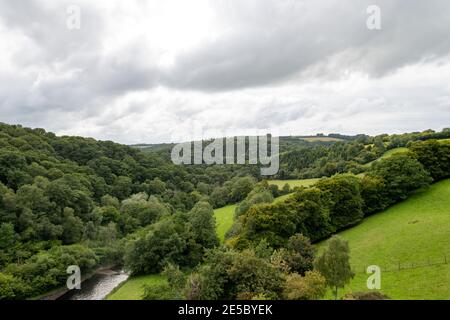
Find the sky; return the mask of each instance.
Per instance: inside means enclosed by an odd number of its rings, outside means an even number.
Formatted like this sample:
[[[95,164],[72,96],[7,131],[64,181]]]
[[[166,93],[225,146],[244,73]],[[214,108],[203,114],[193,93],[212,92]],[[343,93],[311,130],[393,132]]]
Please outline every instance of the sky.
[[[354,0],[318,0],[314,1],[290,0],[157,0],[116,1],[60,0],[1,0],[0,8],[0,122],[43,128],[61,135],[77,135],[129,144],[140,143],[178,142],[203,137],[273,132],[282,135],[306,135],[320,133],[365,134],[398,133],[450,127],[450,1],[444,0]],[[370,8],[373,4],[379,9],[379,15]],[[374,28],[373,20],[380,23]]]

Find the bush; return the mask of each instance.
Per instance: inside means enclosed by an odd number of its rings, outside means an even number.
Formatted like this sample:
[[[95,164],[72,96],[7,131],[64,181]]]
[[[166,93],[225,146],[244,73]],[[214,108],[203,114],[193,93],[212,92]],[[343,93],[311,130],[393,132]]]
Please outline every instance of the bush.
[[[124,260],[126,268],[134,275],[141,274],[157,273],[161,272],[164,266],[169,263],[179,264],[181,261],[181,255],[186,246],[185,240],[177,229],[173,219],[164,219],[150,226],[143,237],[130,243],[127,247]]]
[[[180,299],[180,298],[177,292],[173,287],[166,283],[162,283],[164,284],[158,284],[144,285],[144,293],[142,297],[143,300],[176,300]]]
[[[316,300],[321,298],[325,295],[326,291],[326,281],[324,277],[317,271],[307,271],[303,277],[296,273],[288,275],[286,280],[286,284],[283,293],[284,297],[289,300]]]
[[[367,174],[371,177],[378,177],[382,179],[385,186],[383,194],[383,198],[387,200],[389,205],[405,199],[413,192],[430,184],[432,180],[429,174],[418,160],[406,154],[397,154],[385,159],[374,163],[371,169]]]
[[[382,292],[374,291],[370,291],[368,292],[362,292],[348,293],[344,295],[343,300],[386,300],[390,299],[390,297],[381,293]]]

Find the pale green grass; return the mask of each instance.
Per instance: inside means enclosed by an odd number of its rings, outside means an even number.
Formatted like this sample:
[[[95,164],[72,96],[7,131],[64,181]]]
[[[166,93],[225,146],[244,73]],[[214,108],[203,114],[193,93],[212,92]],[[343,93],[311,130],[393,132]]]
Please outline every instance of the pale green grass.
[[[311,179],[302,179],[282,180],[268,180],[268,183],[273,185],[277,185],[280,189],[287,183],[291,188],[304,186],[305,187],[311,186],[319,180],[321,180],[318,178],[315,178]]]
[[[237,204],[232,204],[234,205],[230,205],[216,209],[214,210],[214,214],[216,221],[216,231],[219,239],[222,244],[224,241],[226,232],[232,227],[235,211]],[[292,194],[288,194],[275,198],[274,203],[283,201],[288,198]]]
[[[237,204],[232,204],[234,205],[230,205],[220,208],[214,210],[214,214],[216,221],[216,227],[217,233],[219,240],[223,243],[225,236],[226,232],[230,229],[233,223],[233,220],[235,211]]]
[[[382,271],[382,292],[395,299],[450,299],[450,264],[435,266],[430,267],[429,264],[444,263],[445,255],[450,263],[450,179],[435,184],[426,191],[415,195],[403,202],[392,207],[385,211],[364,219],[362,223],[338,234],[349,242],[351,253],[351,263],[358,274],[345,291],[358,291],[367,290],[366,285],[367,275],[362,273],[367,265],[379,265],[384,271],[387,267],[388,272]],[[326,241],[318,244],[319,250],[324,248]],[[416,265],[426,266],[413,269],[408,269]],[[398,271],[399,263],[401,268],[408,268],[404,270]]]
[[[397,148],[391,149],[385,152],[380,159],[387,158],[388,158],[395,154],[404,153],[408,151],[409,151],[409,149],[405,147],[399,147]]]
[[[450,264],[446,264],[412,269],[404,269],[399,271],[387,272],[381,272],[381,292],[388,295],[393,300],[450,300]],[[366,283],[369,275],[358,273],[352,281],[351,284],[344,289],[339,289],[338,294],[340,298],[346,293],[355,292],[368,291]],[[326,299],[334,299],[329,291]]]
[[[287,194],[282,196],[280,196],[274,199],[273,203],[277,203],[282,202],[284,201],[292,195],[292,193]]]
[[[368,167],[372,165],[374,163],[383,159],[389,158],[390,157],[396,154],[405,153],[408,151],[409,151],[409,149],[405,147],[400,147],[392,149],[391,149],[385,152],[382,156],[375,160],[367,163],[362,166]]]
[[[318,141],[325,142],[334,142],[345,141],[342,139],[331,137],[304,137],[299,139],[304,140],[310,142],[314,142]]]
[[[158,274],[154,274],[152,275],[147,275],[141,276],[131,277],[122,285],[107,296],[106,300],[141,300],[144,292],[143,286],[146,285],[164,283],[167,281],[166,277]]]

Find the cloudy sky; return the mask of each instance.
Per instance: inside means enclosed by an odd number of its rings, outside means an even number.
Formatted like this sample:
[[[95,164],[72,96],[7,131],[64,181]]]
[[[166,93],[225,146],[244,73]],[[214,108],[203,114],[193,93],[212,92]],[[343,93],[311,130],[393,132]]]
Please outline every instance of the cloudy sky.
[[[337,132],[347,134],[363,133],[374,134],[424,130],[430,128],[438,130],[450,126],[450,1],[444,0],[357,0],[353,1],[331,0],[212,0],[104,1],[0,0],[0,121],[44,128],[59,134],[81,135],[127,143],[184,141],[202,130],[210,135],[241,134],[249,130],[276,131],[283,135],[326,133]],[[366,26],[368,5],[377,5],[381,11],[381,30],[371,30]],[[80,8],[80,28],[76,29],[76,11],[72,8]]]

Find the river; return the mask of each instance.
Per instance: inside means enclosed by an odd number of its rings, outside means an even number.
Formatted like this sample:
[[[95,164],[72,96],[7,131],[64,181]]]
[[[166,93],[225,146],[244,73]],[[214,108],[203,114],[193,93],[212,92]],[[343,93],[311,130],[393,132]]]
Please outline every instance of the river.
[[[81,289],[77,290],[76,289],[69,291],[60,297],[59,296],[58,300],[102,300],[115,288],[121,283],[127,280],[127,278],[130,276],[121,270],[107,269],[105,270],[101,270],[96,273],[91,277],[81,283]]]

